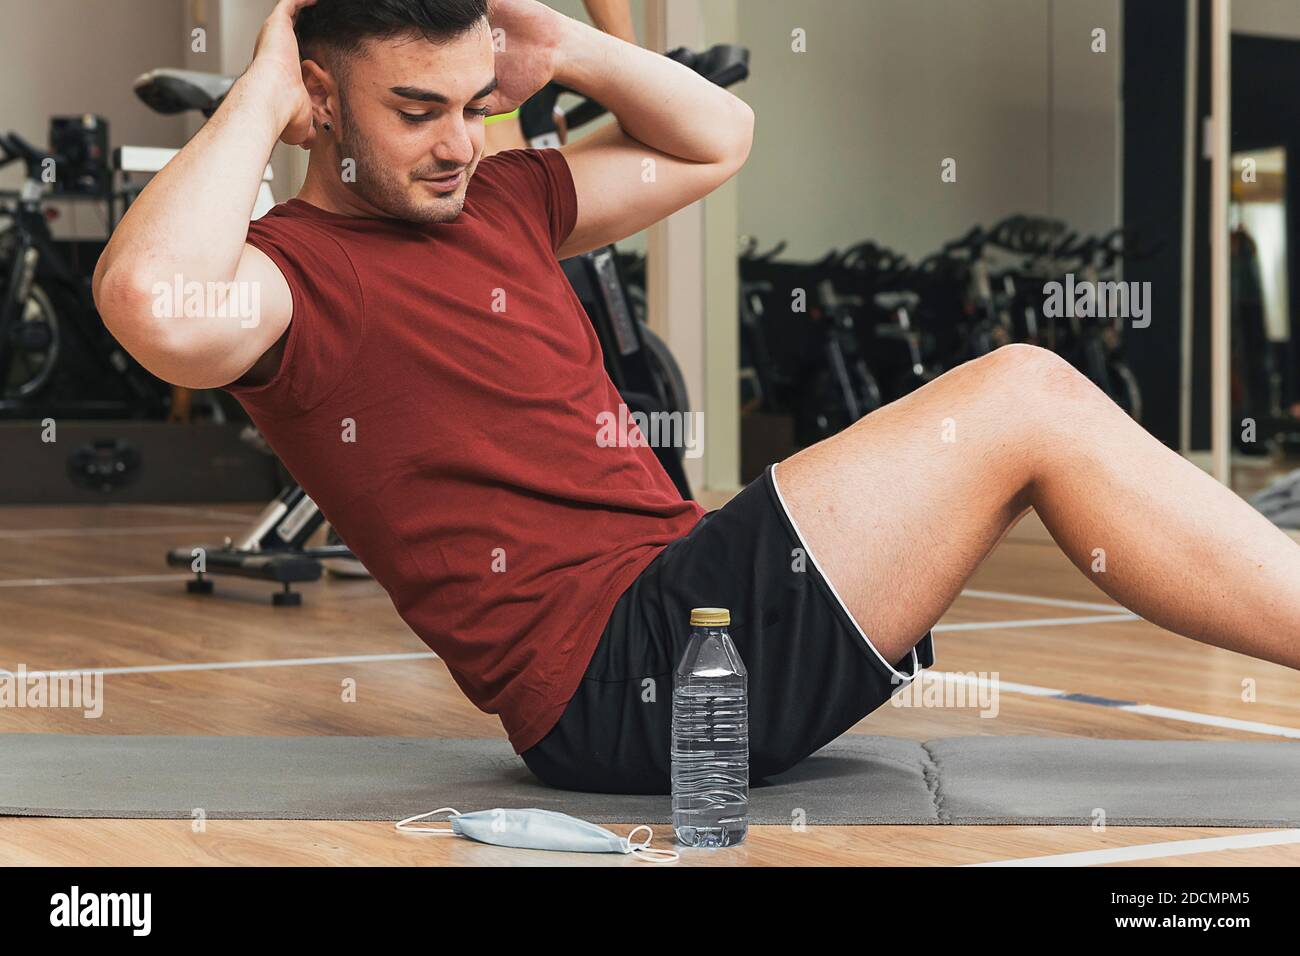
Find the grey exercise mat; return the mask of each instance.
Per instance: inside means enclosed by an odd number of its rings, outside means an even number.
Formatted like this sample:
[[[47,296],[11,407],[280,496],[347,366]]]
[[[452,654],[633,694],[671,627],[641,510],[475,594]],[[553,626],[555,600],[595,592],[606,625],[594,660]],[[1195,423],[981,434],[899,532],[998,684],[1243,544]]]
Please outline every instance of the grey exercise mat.
[[[671,814],[667,797],[588,794],[549,789],[534,779],[504,741],[373,737],[221,737],[0,734],[0,814],[105,818],[189,818],[199,809],[210,818],[352,820],[390,820],[447,805],[465,811],[503,807],[546,807],[598,822],[665,823]],[[751,787],[751,823],[784,824],[801,819],[813,824],[1090,824],[1101,811],[1107,825],[1300,826],[1300,743],[1113,740],[995,736],[946,738],[923,743],[897,738],[847,734],[784,774]]]

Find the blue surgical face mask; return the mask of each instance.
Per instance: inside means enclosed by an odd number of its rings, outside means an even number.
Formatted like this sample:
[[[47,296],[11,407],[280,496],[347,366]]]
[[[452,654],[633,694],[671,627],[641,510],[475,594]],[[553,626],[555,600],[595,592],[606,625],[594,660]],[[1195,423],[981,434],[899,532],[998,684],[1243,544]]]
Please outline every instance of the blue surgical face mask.
[[[453,808],[441,808],[404,819],[395,825],[399,831],[433,834],[457,834],[485,843],[509,847],[572,852],[614,852],[633,855],[648,862],[672,862],[678,859],[678,852],[649,847],[654,832],[647,825],[638,826],[625,838],[586,821],[561,813],[539,809],[495,809],[462,814]],[[412,826],[416,822],[442,813],[452,813],[449,827]],[[632,842],[641,829],[647,831],[644,842]]]

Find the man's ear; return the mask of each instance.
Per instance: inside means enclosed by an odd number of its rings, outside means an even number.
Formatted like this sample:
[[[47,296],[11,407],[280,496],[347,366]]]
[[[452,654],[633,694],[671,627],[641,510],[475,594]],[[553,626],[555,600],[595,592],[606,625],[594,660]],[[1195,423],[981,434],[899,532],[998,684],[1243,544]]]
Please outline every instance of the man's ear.
[[[317,61],[312,59],[303,59],[301,63],[303,83],[311,100],[315,128],[319,131],[326,122],[337,128],[339,120],[339,101],[337,84],[332,74]]]

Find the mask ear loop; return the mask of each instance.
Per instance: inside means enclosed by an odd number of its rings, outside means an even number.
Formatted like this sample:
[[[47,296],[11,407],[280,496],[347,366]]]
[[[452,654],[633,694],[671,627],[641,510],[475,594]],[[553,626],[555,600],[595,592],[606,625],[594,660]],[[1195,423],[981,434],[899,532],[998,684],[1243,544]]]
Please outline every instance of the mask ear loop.
[[[394,828],[405,832],[424,833],[428,834],[447,835],[453,834],[451,827],[419,827],[409,825],[416,821],[428,818],[441,813],[447,812],[455,816],[460,816],[461,812],[454,808],[444,807],[409,817],[396,823]]]
[[[632,855],[646,862],[661,863],[669,863],[676,862],[679,858],[679,854],[675,851],[650,847],[653,836],[653,829],[647,825],[640,825],[632,830],[627,837],[628,844]],[[646,830],[647,838],[641,843],[633,843],[632,839],[640,830]]]

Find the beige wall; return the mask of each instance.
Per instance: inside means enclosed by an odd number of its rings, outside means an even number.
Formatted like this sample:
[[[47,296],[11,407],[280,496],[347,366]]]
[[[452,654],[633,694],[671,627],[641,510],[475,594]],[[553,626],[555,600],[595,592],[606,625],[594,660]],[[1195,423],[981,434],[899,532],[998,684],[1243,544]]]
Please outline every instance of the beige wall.
[[[243,72],[251,60],[257,36],[262,24],[275,5],[274,0],[188,0],[190,26],[201,24],[209,31],[210,41],[206,54],[191,54],[187,68],[227,75],[237,75]],[[276,199],[282,201],[296,194],[305,176],[308,154],[299,148],[276,144],[270,159],[273,172],[272,189]],[[202,119],[196,116],[190,120],[191,128],[196,130]]]
[[[787,238],[791,256],[818,257],[828,249],[873,237],[918,256],[980,221],[987,224],[1016,211],[1051,213],[1083,231],[1105,231],[1118,223],[1120,195],[1121,0],[739,0],[739,30],[733,37],[709,36],[707,42],[737,41],[752,48],[753,77],[733,90],[754,108],[759,119],[754,152],[739,179],[740,233],[757,235],[766,245]],[[950,155],[958,160],[958,182],[950,187],[939,181],[939,162]],[[809,53],[790,52],[790,33],[797,26],[809,32]],[[1096,55],[1088,48],[1094,26],[1107,30],[1108,52]],[[583,18],[581,0],[547,0],[556,10]],[[633,0],[635,19],[641,31],[644,2]],[[624,242],[624,248],[644,250],[643,235]]]
[[[1011,212],[1053,212],[1079,219],[1089,229],[1115,223],[1118,186],[1116,154],[1119,89],[1119,0],[854,0],[741,0],[740,41],[752,48],[754,77],[736,90],[759,116],[755,149],[741,177],[741,229],[765,241],[788,239],[793,257],[818,257],[828,249],[873,237],[908,254],[921,255],[979,222],[987,224]],[[1106,26],[1111,43],[1105,56],[1086,52],[1091,26]],[[947,156],[957,159],[957,183],[940,182],[940,164]],[[791,52],[791,30],[807,30],[808,53]]]
[[[1120,224],[1122,212],[1122,5],[1120,0],[1052,0],[1051,93],[1050,212],[1083,232],[1102,233]],[[1091,51],[1091,35],[1094,27],[1106,30],[1107,52],[1099,55]]]
[[[36,144],[46,146],[49,116],[97,113],[109,119],[111,145],[177,145],[185,130],[181,119],[156,115],[135,98],[130,85],[138,75],[160,65],[183,65],[188,39],[184,25],[184,3],[175,0],[0,0],[0,129],[15,131]],[[0,188],[13,189],[21,180],[21,170],[10,168],[0,172]]]
[[[1232,0],[1231,23],[1233,32],[1275,36],[1286,38],[1300,38],[1300,3],[1295,0]]]

